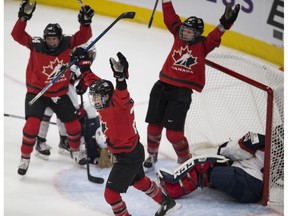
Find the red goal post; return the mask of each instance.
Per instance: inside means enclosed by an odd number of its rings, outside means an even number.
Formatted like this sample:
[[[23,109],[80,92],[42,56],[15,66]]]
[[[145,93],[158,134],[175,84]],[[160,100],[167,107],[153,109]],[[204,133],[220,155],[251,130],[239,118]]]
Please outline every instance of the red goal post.
[[[283,72],[254,59],[239,54],[229,53],[211,53],[206,61],[206,84],[201,94],[195,91],[192,95],[192,103],[186,117],[185,132],[193,155],[200,155],[209,151],[215,152],[218,146],[230,139],[239,139],[249,131],[256,132],[265,135],[265,152],[263,182],[263,193],[262,202],[264,206],[268,203],[283,203],[284,191],[284,77]]]

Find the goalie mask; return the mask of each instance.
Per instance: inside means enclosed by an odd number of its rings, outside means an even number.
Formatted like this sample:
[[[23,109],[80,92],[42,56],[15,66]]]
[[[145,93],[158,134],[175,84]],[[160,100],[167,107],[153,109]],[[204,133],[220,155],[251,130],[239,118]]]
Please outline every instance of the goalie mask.
[[[94,82],[90,85],[89,94],[89,101],[90,103],[95,109],[100,110],[105,108],[109,106],[114,92],[114,87],[113,85],[110,81],[102,79]]]
[[[203,33],[204,29],[204,23],[202,19],[194,16],[187,18],[182,24],[179,31],[179,35],[181,40],[186,43],[190,43],[192,42]]]
[[[44,30],[44,34],[43,37],[47,47],[50,51],[54,51],[58,48],[60,43],[62,39],[62,29],[58,23],[49,23]]]

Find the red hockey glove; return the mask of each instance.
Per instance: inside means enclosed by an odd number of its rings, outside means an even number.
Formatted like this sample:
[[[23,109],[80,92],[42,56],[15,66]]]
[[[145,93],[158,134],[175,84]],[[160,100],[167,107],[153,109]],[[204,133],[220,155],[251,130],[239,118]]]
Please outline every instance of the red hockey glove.
[[[76,93],[79,95],[83,95],[87,90],[88,87],[86,85],[83,79],[81,79],[77,85],[75,89],[76,89]]]
[[[84,118],[85,116],[86,111],[85,110],[83,106],[80,106],[76,113],[78,119],[80,120]]]
[[[219,21],[220,21],[221,25],[223,25],[223,26],[226,30],[230,29],[233,24],[237,18],[240,9],[240,5],[239,4],[235,5],[234,9],[232,9],[232,4],[227,4],[225,10],[224,14],[222,16]]]
[[[124,76],[127,80],[129,78],[129,74],[128,69],[129,65],[124,55],[120,52],[119,53],[118,51],[117,56],[119,60],[120,61],[117,61],[113,58],[111,57],[109,60],[111,67],[111,68],[113,72],[113,76],[118,79],[124,78]]]
[[[20,5],[18,15],[19,18],[23,17],[26,20],[30,20],[34,11],[35,11],[36,6],[36,2],[35,1],[30,4],[29,0],[23,0]]]

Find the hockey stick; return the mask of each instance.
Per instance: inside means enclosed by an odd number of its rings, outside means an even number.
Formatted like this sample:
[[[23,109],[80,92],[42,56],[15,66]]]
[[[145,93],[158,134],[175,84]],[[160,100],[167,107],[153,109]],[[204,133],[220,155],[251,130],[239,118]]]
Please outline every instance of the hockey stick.
[[[87,165],[86,163],[87,167],[86,165],[87,170],[87,174],[88,180],[94,183],[96,183],[100,184],[104,183],[104,179],[100,177],[92,176],[90,170],[90,166],[89,162],[90,160],[88,156],[88,151],[87,144],[85,141],[86,146],[87,156]],[[84,103],[83,105],[84,102],[83,101],[83,95],[80,95],[81,102],[80,105],[81,106],[83,107]]]
[[[148,28],[150,28],[152,24],[154,17],[154,16],[158,3],[159,0],[156,0],[152,13],[148,26]]]
[[[87,159],[87,172],[88,180],[94,183],[96,183],[100,184],[104,183],[104,179],[100,177],[93,176],[91,175],[89,162]]]
[[[30,106],[34,104],[52,85],[68,70],[71,66],[77,62],[77,61],[78,60],[74,59],[66,66],[55,76],[53,80],[52,80],[35,96],[29,103]],[[126,18],[133,19],[135,15],[135,12],[124,12],[113,21],[106,29],[85,48],[84,52],[86,52],[99,40],[120,20]]]
[[[7,117],[11,117],[20,119],[24,119],[25,121],[25,117],[20,116],[11,114],[4,113],[4,116]],[[54,122],[50,122],[49,120],[49,124],[56,125],[58,124]]]
[[[85,8],[84,4],[83,4],[82,0],[77,0],[81,7],[85,10],[84,8]]]

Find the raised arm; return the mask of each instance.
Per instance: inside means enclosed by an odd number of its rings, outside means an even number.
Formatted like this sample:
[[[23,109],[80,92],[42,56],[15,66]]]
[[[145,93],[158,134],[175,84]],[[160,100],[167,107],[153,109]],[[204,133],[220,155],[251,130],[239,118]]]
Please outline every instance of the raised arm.
[[[182,23],[180,18],[176,13],[175,11],[172,3],[171,0],[162,0],[162,6],[164,22],[169,31],[174,35],[177,31],[179,27],[180,27]]]
[[[71,43],[71,47],[75,47],[87,42],[92,36],[92,32],[91,25],[92,19],[94,15],[94,11],[90,6],[86,5],[87,6],[81,7],[81,8],[78,15],[78,21],[80,24],[80,28],[72,37]]]
[[[30,45],[32,40],[32,38],[25,30],[27,24],[27,20],[30,20],[32,17],[34,10],[35,12],[36,6],[36,2],[30,3],[29,0],[23,0],[20,5],[19,7],[18,16],[19,18],[13,28],[11,34],[14,40],[21,44],[21,45],[25,46],[30,49]]]

